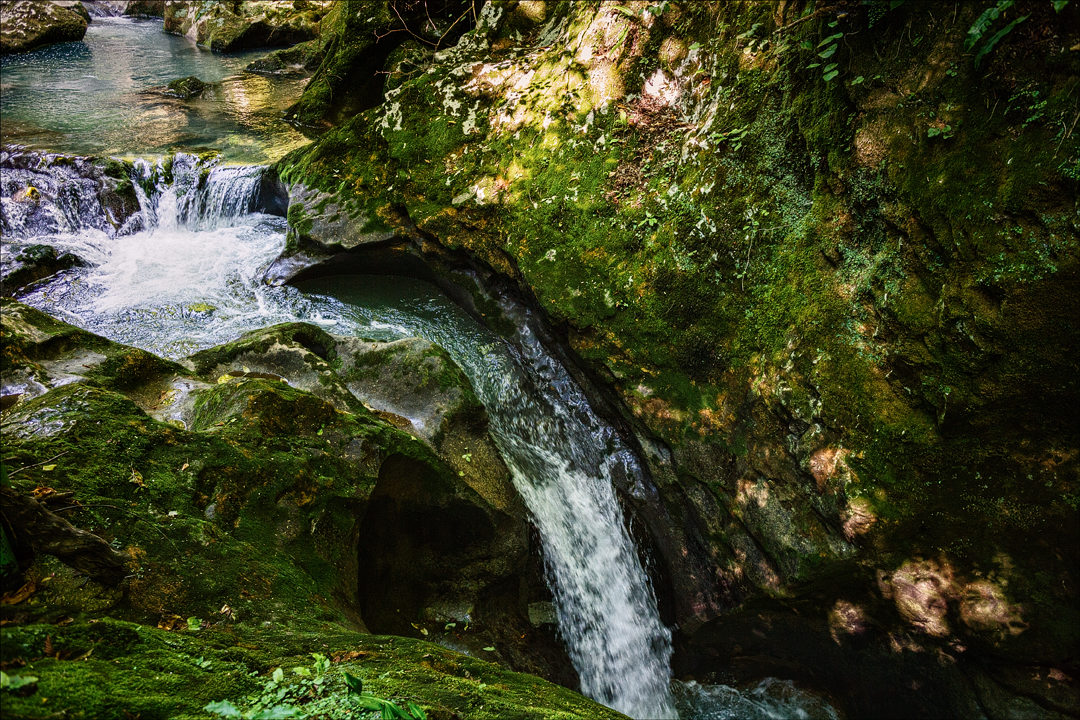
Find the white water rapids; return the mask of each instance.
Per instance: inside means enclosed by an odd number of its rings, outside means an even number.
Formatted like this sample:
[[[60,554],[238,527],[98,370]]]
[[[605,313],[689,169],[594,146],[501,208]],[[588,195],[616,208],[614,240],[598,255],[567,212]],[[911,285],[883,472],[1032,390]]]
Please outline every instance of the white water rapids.
[[[89,263],[35,288],[19,299],[98,334],[174,358],[234,339],[247,331],[286,321],[314,322],[334,333],[386,339],[418,335],[444,346],[470,379],[491,418],[491,430],[541,536],[546,569],[556,605],[559,629],[586,695],[636,718],[678,718],[671,686],[671,635],[659,617],[656,599],[627,529],[614,489],[616,482],[632,488],[644,481],[638,461],[608,424],[594,413],[581,389],[522,322],[512,343],[494,334],[428,284],[400,279],[338,278],[305,285],[306,293],[292,287],[270,287],[261,282],[264,271],[284,248],[285,220],[253,211],[261,179],[260,168],[204,168],[194,157],[179,155],[171,162],[171,182],[163,183],[164,167],[141,163],[134,174],[142,208],[138,232],[113,235],[92,227],[69,227],[69,231],[31,239],[81,256]],[[690,684],[676,686],[682,717],[807,717],[798,700],[762,698]]]

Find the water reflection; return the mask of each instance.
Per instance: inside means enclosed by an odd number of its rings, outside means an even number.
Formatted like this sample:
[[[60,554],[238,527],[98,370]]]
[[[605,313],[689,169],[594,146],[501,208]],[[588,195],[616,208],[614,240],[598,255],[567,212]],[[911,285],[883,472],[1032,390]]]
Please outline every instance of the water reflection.
[[[161,21],[124,18],[95,18],[83,42],[63,43],[28,53],[4,56],[1,61],[3,80],[0,86],[1,140],[37,148],[66,152],[122,155],[154,153],[201,148],[220,148],[228,161],[266,163],[305,143],[306,139],[283,121],[280,114],[300,96],[306,78],[274,78],[243,73],[243,68],[263,50],[218,56],[199,48],[188,39],[162,33]],[[192,75],[214,84],[202,97],[186,102],[164,97],[154,90],[175,79]]]

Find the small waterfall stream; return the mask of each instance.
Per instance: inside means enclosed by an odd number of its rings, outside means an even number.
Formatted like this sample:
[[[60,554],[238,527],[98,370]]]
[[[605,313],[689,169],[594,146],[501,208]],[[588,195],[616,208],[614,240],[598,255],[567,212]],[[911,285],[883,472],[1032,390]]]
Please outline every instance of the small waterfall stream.
[[[625,526],[614,488],[614,479],[625,478],[633,485],[643,480],[639,463],[609,425],[594,413],[584,395],[562,365],[548,354],[525,323],[512,344],[490,331],[427,284],[395,277],[392,284],[378,278],[342,277],[300,284],[305,291],[326,297],[327,311],[353,332],[382,339],[419,335],[444,346],[470,379],[491,420],[490,430],[540,533],[547,572],[563,637],[585,694],[636,718],[676,718],[670,691],[671,634],[660,620],[655,597]]]
[[[547,572],[556,605],[560,631],[586,694],[635,718],[678,718],[671,687],[671,635],[659,618],[655,596],[629,536],[614,488],[616,480],[632,488],[643,481],[641,466],[611,427],[593,412],[583,392],[523,322],[513,343],[494,334],[429,285],[399,278],[329,278],[297,288],[270,287],[261,282],[263,273],[284,247],[285,219],[257,212],[261,167],[208,167],[192,156],[176,155],[167,174],[164,164],[137,163],[133,176],[141,206],[140,219],[111,234],[93,222],[49,228],[43,236],[28,226],[9,227],[5,242],[43,242],[79,255],[90,264],[32,288],[21,300],[89,330],[175,359],[234,338],[249,330],[294,320],[323,324],[330,332],[383,340],[418,335],[444,346],[470,379],[491,417],[491,430],[540,533]],[[796,705],[775,707],[750,704],[728,713],[732,698],[691,684],[679,686],[679,709],[684,717],[720,718],[800,716]]]

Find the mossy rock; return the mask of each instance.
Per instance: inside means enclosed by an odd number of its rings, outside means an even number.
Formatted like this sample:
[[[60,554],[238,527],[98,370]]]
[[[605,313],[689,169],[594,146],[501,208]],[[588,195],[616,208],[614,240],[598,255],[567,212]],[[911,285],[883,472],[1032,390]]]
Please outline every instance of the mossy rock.
[[[14,295],[33,283],[62,271],[86,264],[83,260],[68,251],[58,254],[54,247],[38,244],[32,244],[19,249],[11,264],[7,267],[0,281],[3,286],[3,295]]]
[[[0,6],[5,19],[2,32],[0,32],[0,54],[26,52],[48,44],[81,40],[85,35],[88,24],[85,7],[81,13],[72,8],[64,7],[58,3],[36,2],[32,0],[4,0]]]
[[[615,389],[623,418],[640,437],[665,510],[680,518],[686,541],[657,521],[650,529],[672,579],[674,614],[687,629],[758,595],[783,595],[827,579],[866,583],[865,565],[889,574],[916,558],[938,557],[969,585],[1009,556],[1010,602],[1030,601],[1024,633],[991,639],[969,625],[953,626],[958,641],[982,652],[1062,660],[1062,646],[1048,640],[1075,597],[1078,538],[1076,403],[1080,237],[1075,220],[1080,140],[1060,128],[1074,116],[1078,7],[1034,4],[1019,32],[1007,33],[978,69],[964,50],[965,34],[982,11],[969,6],[948,22],[915,3],[823,10],[808,19],[791,3],[731,3],[718,7],[672,2],[649,23],[606,3],[549,3],[542,24],[525,23],[516,6],[488,3],[469,35],[387,93],[381,104],[354,115],[278,163],[285,182],[325,194],[325,203],[417,236],[431,256],[454,250],[515,282],[565,338],[586,369]],[[837,32],[837,77],[824,78],[814,49]],[[918,624],[894,607],[887,622],[909,630]],[[987,97],[1001,97],[997,113],[985,108]]]
[[[164,92],[166,96],[179,98],[185,100],[201,96],[209,86],[209,85],[193,75],[188,77],[177,79],[168,83]]]
[[[233,52],[252,48],[290,45],[314,39],[319,33],[320,23],[332,4],[326,0],[308,0],[299,4],[248,0],[232,3],[222,3],[205,0],[190,3],[165,5],[163,13],[165,31],[185,36],[215,52]]]
[[[486,428],[485,416],[465,378],[442,350],[421,341],[389,347],[396,358],[402,348],[415,349],[421,368],[403,367],[417,397],[452,395],[454,422],[443,422],[439,441],[403,431],[392,414],[369,410],[335,373],[373,350],[300,323],[272,327],[193,356],[186,367],[74,328],[15,301],[5,300],[2,329],[5,355],[0,374],[6,397],[15,389],[35,388],[4,407],[4,465],[12,470],[14,488],[62,506],[65,517],[124,550],[132,574],[119,591],[93,583],[81,585],[71,569],[33,553],[32,546],[17,537],[15,551],[29,587],[41,587],[30,598],[1,612],[17,622],[48,622],[95,613],[152,624],[190,616],[211,617],[226,605],[230,623],[289,622],[292,628],[371,624],[379,630],[413,634],[441,629],[447,621],[431,609],[464,609],[471,631],[459,641],[472,648],[499,646],[490,657],[552,674],[552,669],[529,655],[528,643],[554,644],[552,638],[529,632],[519,594],[540,580],[524,581],[532,567],[526,513]],[[203,379],[191,374],[190,366],[207,374]],[[315,394],[291,385],[312,385]]]
[[[365,691],[401,704],[413,701],[433,720],[456,718],[544,718],[550,720],[618,719],[624,716],[568,690],[535,677],[506,671],[491,663],[449,651],[433,643],[332,629],[317,633],[298,631],[281,624],[268,627],[226,627],[212,623],[204,629],[170,631],[108,619],[102,619],[61,625],[4,626],[1,658],[13,676],[34,676],[38,680],[14,692],[5,691],[5,717],[32,719],[51,717],[60,712],[72,717],[120,719],[136,714],[143,718],[207,718],[206,705],[226,700],[245,710],[264,697],[291,705],[313,717],[344,717],[361,712],[345,681],[345,673],[362,679]],[[328,669],[318,669],[311,653],[329,659]],[[272,678],[278,667],[285,671],[280,682]],[[311,682],[317,670],[322,678],[317,686]],[[296,675],[295,667],[305,668],[306,676]]]

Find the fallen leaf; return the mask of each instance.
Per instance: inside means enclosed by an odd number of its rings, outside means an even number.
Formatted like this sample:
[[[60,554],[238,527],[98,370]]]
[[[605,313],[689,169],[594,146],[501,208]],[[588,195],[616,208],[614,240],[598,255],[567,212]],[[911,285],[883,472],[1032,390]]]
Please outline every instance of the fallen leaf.
[[[47,464],[49,465],[45,465],[40,468],[44,471],[50,471],[54,470],[57,466],[56,464]]]
[[[131,475],[129,481],[139,487],[145,487],[145,483],[142,474],[138,471],[133,468],[131,470]]]
[[[189,464],[185,462],[180,468],[179,471],[181,472],[185,470],[189,467]]]

